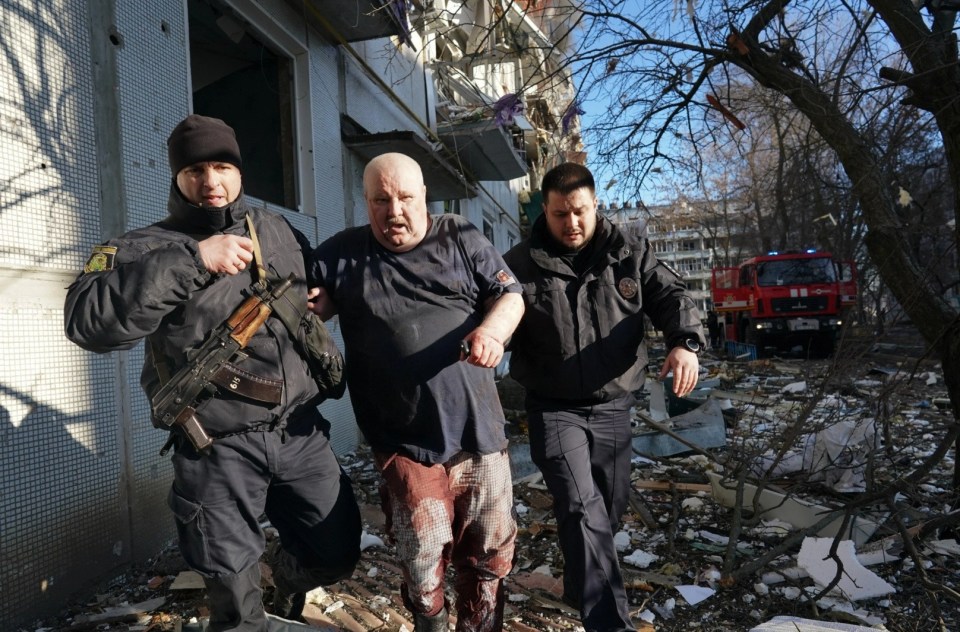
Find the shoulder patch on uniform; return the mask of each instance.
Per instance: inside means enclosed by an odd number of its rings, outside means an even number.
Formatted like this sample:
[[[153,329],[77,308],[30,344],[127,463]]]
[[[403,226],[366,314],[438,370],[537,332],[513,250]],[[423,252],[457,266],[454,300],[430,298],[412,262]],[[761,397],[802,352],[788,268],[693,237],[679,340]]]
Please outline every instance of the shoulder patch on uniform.
[[[626,299],[632,299],[637,295],[639,288],[637,282],[633,279],[629,277],[623,277],[619,282],[617,286],[619,293]]]
[[[502,286],[507,286],[513,284],[517,282],[515,278],[509,273],[505,270],[501,269],[496,273],[495,278],[498,284]]]
[[[101,272],[113,269],[117,248],[110,246],[94,246],[93,252],[83,268],[84,273]]]

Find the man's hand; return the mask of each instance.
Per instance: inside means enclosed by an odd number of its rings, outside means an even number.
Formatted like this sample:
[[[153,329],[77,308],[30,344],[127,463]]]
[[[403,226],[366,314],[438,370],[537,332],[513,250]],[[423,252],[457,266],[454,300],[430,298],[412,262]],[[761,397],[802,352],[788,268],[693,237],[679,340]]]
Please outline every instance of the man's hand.
[[[497,366],[504,356],[504,344],[495,338],[486,330],[481,327],[469,333],[463,340],[469,345],[469,354],[461,353],[460,360],[485,368],[492,368]]]
[[[682,347],[675,347],[668,353],[658,378],[662,381],[669,372],[673,371],[673,393],[679,397],[686,397],[695,387],[699,378],[699,364],[698,355]]]
[[[333,317],[337,312],[337,307],[331,299],[325,289],[320,286],[309,289],[307,297],[307,307],[321,318],[321,320],[326,321]]]
[[[513,333],[521,318],[525,308],[523,297],[518,293],[505,293],[485,305],[486,313],[480,326],[466,336],[463,341],[469,345],[469,354],[461,353],[460,358],[474,365],[489,368],[497,366],[503,357],[505,343]]]
[[[253,260],[253,241],[246,237],[235,235],[214,235],[199,242],[199,255],[202,262],[207,271],[214,274],[222,274],[235,275],[246,268],[247,264]]]

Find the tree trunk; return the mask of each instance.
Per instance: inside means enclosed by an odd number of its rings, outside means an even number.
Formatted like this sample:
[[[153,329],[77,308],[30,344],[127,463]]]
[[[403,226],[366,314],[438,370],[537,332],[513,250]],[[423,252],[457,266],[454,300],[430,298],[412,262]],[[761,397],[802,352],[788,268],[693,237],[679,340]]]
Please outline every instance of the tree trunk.
[[[786,2],[772,2],[762,9],[743,34],[734,32],[728,42],[730,49],[729,60],[753,76],[760,84],[783,94],[807,117],[823,138],[837,153],[858,198],[868,231],[865,241],[868,251],[882,278],[925,340],[936,352],[942,362],[944,377],[956,421],[960,410],[960,315],[928,280],[903,237],[904,231],[896,212],[890,181],[868,145],[831,98],[821,88],[787,68],[757,45],[758,35],[768,21]],[[956,167],[960,162],[960,79],[955,57],[937,83],[935,99],[942,107],[935,113],[942,135],[956,195],[960,194],[960,176]],[[884,11],[895,11],[903,29],[925,27],[910,2],[876,0],[872,3],[887,21]],[[960,424],[954,422],[945,438],[951,445],[960,437]],[[940,57],[928,54],[925,63],[939,63]],[[955,483],[960,486],[960,470],[955,470]],[[901,14],[905,9],[912,12],[915,17]],[[915,63],[919,55],[916,51],[910,58]],[[897,26],[889,24],[896,35]],[[914,68],[919,75],[924,68]]]

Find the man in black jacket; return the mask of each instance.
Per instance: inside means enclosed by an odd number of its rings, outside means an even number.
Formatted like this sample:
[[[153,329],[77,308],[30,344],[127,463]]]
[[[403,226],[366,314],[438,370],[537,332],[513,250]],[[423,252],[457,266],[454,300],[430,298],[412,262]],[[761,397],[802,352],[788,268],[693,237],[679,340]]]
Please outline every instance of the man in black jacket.
[[[267,632],[267,622],[261,596],[259,561],[265,545],[259,518],[265,513],[279,534],[282,547],[272,547],[268,558],[276,588],[271,611],[286,618],[300,619],[306,591],[350,575],[359,558],[360,516],[349,479],[341,470],[329,443],[329,425],[316,408],[323,398],[309,371],[304,348],[281,320],[271,316],[249,340],[242,355],[233,359],[235,380],[197,404],[196,415],[214,442],[206,455],[175,432],[174,480],[168,501],[176,519],[181,553],[188,565],[204,578],[210,601],[209,631]],[[290,302],[290,309],[306,314],[305,258],[311,249],[308,240],[278,215],[248,206],[243,196],[240,151],[232,128],[219,120],[191,114],[174,129],[167,142],[172,178],[166,219],[97,246],[82,273],[68,290],[65,308],[65,327],[68,338],[85,349],[100,353],[131,348],[144,338],[148,340],[141,382],[148,397],[191,359],[191,353],[249,296],[260,265],[268,278],[286,279],[292,273],[296,282],[279,300]],[[249,226],[258,238],[258,253]]]
[[[593,176],[586,167],[568,162],[549,171],[543,178],[544,214],[535,221],[529,238],[506,253],[505,260],[523,286],[526,311],[511,343],[511,375],[527,389],[527,407],[531,454],[553,496],[561,549],[564,556],[564,601],[580,610],[582,622],[588,632],[634,631],[613,538],[629,499],[632,447],[629,409],[635,404],[634,392],[642,388],[648,361],[644,339],[644,313],[663,333],[670,349],[660,373],[661,380],[672,371],[674,393],[685,397],[698,381],[698,353],[705,344],[697,310],[678,275],[657,260],[648,243],[635,229],[619,228],[599,214]]]

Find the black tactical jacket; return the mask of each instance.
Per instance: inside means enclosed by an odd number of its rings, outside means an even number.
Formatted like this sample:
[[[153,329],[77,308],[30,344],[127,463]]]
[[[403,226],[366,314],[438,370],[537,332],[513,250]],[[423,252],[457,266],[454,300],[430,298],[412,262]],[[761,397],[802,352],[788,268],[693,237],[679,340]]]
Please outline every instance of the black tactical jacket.
[[[306,301],[305,259],[310,249],[308,240],[278,215],[247,206],[242,193],[232,205],[218,209],[199,208],[187,202],[173,183],[168,204],[169,217],[160,222],[113,239],[105,244],[116,248],[115,260],[108,270],[84,273],[69,287],[65,307],[65,327],[67,338],[84,348],[98,353],[133,348],[142,338],[149,337],[140,381],[149,398],[159,389],[158,372],[152,357],[154,347],[165,357],[171,375],[187,362],[187,353],[200,346],[209,333],[226,320],[245,298],[253,281],[252,265],[237,275],[213,275],[205,270],[198,253],[198,241],[217,233],[249,236],[244,218],[249,212],[256,228],[265,265],[272,275],[285,279],[292,271],[297,281],[279,300]],[[282,322],[272,315],[243,349],[249,357],[237,363],[238,368],[261,377],[283,381],[282,401],[277,405],[261,403],[220,390],[197,409],[197,416],[210,436],[272,426],[283,427],[289,420],[316,413],[319,393],[302,356]]]
[[[506,262],[523,286],[526,310],[511,342],[510,374],[535,397],[589,403],[605,402],[621,397],[641,388],[648,359],[644,338],[644,313],[650,318],[654,326],[664,332],[669,348],[688,337],[694,337],[705,345],[699,314],[682,281],[672,270],[657,260],[647,241],[636,227],[621,229],[600,215],[593,239],[597,240],[583,274],[579,276],[561,259],[551,254],[546,247],[549,236],[544,216],[540,216],[533,225],[530,238],[511,249],[505,256]]]

